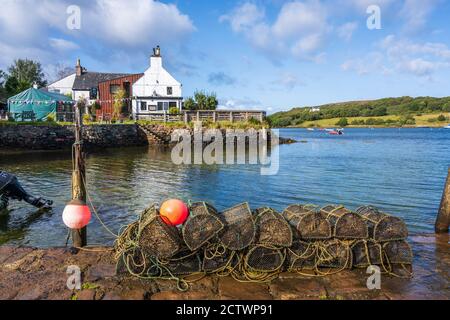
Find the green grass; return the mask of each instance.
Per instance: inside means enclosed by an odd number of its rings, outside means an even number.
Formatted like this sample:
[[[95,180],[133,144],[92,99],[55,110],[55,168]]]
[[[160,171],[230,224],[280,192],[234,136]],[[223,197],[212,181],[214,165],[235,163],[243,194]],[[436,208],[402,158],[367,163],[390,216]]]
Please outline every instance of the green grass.
[[[349,124],[348,127],[397,127],[399,126],[397,122],[401,120],[401,116],[389,115],[388,116],[370,117],[348,117],[347,119]],[[417,115],[413,116],[416,124],[412,125],[404,125],[407,126],[418,127],[418,126],[441,127],[447,125],[450,121],[450,113],[434,113],[432,114]],[[321,128],[336,127],[338,122],[342,118],[332,118],[330,119],[325,119],[314,121],[306,121],[299,125],[291,127],[299,127],[303,128],[314,127]],[[371,119],[387,121],[390,120],[396,123],[391,124],[375,125],[351,125],[352,121],[357,121],[366,120]],[[442,114],[448,118],[444,121],[436,121],[440,114]]]

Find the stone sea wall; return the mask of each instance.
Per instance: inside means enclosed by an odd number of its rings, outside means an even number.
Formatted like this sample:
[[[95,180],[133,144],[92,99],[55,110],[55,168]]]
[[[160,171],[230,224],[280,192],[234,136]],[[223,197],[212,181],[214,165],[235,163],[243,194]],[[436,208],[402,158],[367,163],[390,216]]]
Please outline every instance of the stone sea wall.
[[[70,148],[75,141],[74,126],[49,126],[17,125],[0,126],[0,148],[43,150],[50,150]],[[101,125],[85,126],[83,136],[85,143],[88,147],[100,147],[104,148],[109,147],[138,146],[148,144],[146,137],[140,133],[139,128],[133,124],[131,125]]]
[[[160,145],[166,145],[170,144],[172,132],[177,128],[163,125],[147,125],[143,126],[135,124],[100,124],[98,125],[88,125],[84,127],[83,137],[85,145],[89,148],[111,148],[131,146]],[[0,125],[0,148],[35,150],[53,150],[70,148],[75,141],[74,126],[40,125]],[[287,139],[280,138],[280,144],[294,142]],[[226,136],[226,130],[221,130],[223,136]],[[189,129],[190,134],[193,135],[193,129]]]

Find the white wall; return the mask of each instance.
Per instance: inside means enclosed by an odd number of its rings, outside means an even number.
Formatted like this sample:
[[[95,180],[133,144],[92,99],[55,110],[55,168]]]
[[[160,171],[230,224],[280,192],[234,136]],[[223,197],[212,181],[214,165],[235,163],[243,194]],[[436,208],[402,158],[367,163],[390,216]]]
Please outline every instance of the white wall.
[[[69,94],[73,94],[72,90],[76,75],[75,73],[73,74],[68,76],[51,84],[47,87],[50,92],[56,92],[64,95]]]
[[[182,84],[175,79],[163,68],[162,63],[162,57],[151,57],[150,68],[145,71],[144,76],[137,81],[133,86],[133,95],[139,97],[143,97],[154,96],[154,94],[165,97],[182,97]],[[167,87],[172,87],[172,95],[167,95]]]

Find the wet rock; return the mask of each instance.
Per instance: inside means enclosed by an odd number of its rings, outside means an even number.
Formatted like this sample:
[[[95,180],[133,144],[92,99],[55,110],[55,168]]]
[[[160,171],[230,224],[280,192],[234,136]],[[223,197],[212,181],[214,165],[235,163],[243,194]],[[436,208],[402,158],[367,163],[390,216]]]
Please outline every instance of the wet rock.
[[[230,277],[221,278],[218,285],[219,291],[219,295],[220,299],[225,300],[271,300],[274,298],[270,295],[268,287],[266,284],[254,283],[241,283],[236,281]]]
[[[286,300],[313,299],[322,299],[327,297],[327,292],[324,286],[321,282],[321,279],[313,278],[315,279],[302,279],[294,278],[288,279],[287,278],[274,280],[270,285],[270,291],[275,299]]]

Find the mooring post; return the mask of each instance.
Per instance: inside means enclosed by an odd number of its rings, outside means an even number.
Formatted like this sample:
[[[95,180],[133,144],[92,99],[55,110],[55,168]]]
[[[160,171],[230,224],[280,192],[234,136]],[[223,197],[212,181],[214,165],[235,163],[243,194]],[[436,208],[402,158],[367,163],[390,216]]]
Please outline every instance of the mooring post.
[[[83,152],[82,127],[83,127],[81,107],[76,106],[75,115],[75,141],[73,155],[72,191],[72,200],[80,200],[86,203],[86,197],[87,199],[85,182],[86,181],[85,168],[85,164]],[[81,229],[72,229],[71,231],[72,239],[74,247],[83,247],[87,245],[87,228],[85,227]]]
[[[435,229],[436,233],[445,233],[449,231],[450,219],[450,168],[449,166],[447,178],[442,197],[438,214],[435,225]]]

